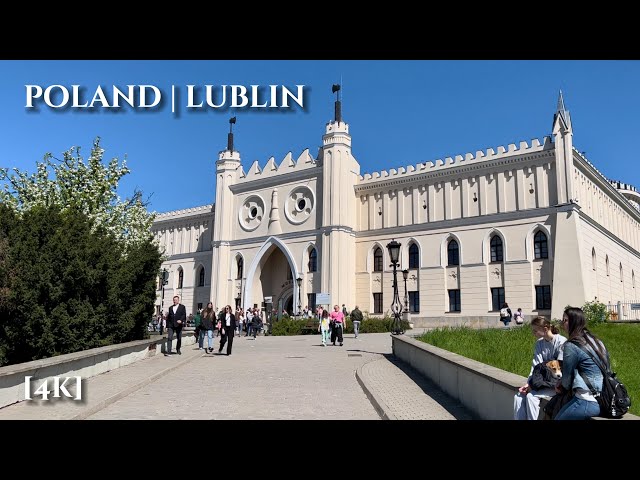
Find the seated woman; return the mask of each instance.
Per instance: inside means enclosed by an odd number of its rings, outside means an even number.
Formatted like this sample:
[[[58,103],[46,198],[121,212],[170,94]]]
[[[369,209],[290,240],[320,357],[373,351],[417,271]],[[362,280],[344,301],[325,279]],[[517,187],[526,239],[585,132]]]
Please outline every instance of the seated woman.
[[[514,395],[514,420],[537,420],[539,414],[540,396],[547,396],[551,397],[555,395],[555,391],[551,389],[533,390],[529,383],[535,367],[541,363],[545,363],[551,360],[563,361],[563,352],[562,347],[566,340],[564,336],[560,335],[558,329],[545,318],[540,316],[532,319],[531,326],[533,335],[538,339],[535,345],[531,368],[527,383],[519,388],[518,394]]]
[[[571,390],[573,394],[572,398],[560,409],[554,420],[583,420],[600,414],[600,407],[585,380],[586,379],[596,392],[602,391],[603,377],[602,372],[594,360],[592,355],[599,359],[603,365],[609,365],[609,356],[604,344],[587,329],[584,313],[580,308],[567,308],[563,315],[563,327],[570,337],[564,346],[561,384],[555,389],[560,393]],[[589,352],[585,351],[582,347],[586,348]]]

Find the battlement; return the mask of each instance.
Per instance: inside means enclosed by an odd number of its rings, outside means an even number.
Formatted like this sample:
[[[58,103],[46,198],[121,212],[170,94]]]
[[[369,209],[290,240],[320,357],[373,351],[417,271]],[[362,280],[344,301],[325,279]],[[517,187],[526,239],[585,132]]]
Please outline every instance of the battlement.
[[[160,213],[156,215],[155,222],[180,218],[210,213],[214,213],[214,204],[199,206],[186,209],[179,210]]]
[[[305,149],[295,161],[289,151],[278,165],[272,155],[262,168],[256,159],[245,173],[241,164],[237,183],[243,183],[248,182],[262,178],[274,177],[279,175],[316,167],[316,160],[309,154],[309,149]]]
[[[616,189],[621,190],[635,192],[637,192],[637,189],[633,185],[624,183],[617,180],[608,180],[610,184],[614,186]]]
[[[545,151],[550,150],[554,148],[551,138],[547,135],[542,142],[538,138],[533,138],[530,145],[525,141],[521,141],[518,146],[512,143],[505,148],[504,146],[499,146],[495,149],[489,148],[485,151],[476,151],[475,154],[469,153],[452,157],[446,157],[444,161],[441,158],[434,161],[423,162],[405,167],[400,167],[397,169],[384,170],[380,172],[366,173],[360,176],[360,185],[390,178],[399,178],[426,173],[483,162],[506,158],[513,156]]]

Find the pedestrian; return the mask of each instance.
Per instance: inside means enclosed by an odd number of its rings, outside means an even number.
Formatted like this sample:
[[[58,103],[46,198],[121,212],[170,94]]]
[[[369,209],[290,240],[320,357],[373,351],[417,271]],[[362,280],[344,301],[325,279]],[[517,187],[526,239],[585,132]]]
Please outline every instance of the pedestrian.
[[[355,338],[357,338],[359,333],[360,325],[363,318],[362,312],[360,311],[358,306],[356,306],[354,310],[351,312],[350,317],[353,324],[354,331],[355,335]]]
[[[334,347],[335,345],[336,339],[340,342],[340,346],[343,346],[343,331],[345,318],[343,313],[340,309],[338,305],[334,305],[334,311],[330,315],[331,320],[333,324],[331,330],[331,340]]]
[[[219,318],[219,322],[221,325],[221,338],[218,352],[220,355],[226,342],[227,344],[227,348],[226,352],[227,356],[230,356],[232,352],[232,347],[236,323],[235,315],[232,313],[232,309],[230,305],[227,305],[221,313]]]
[[[531,369],[528,378],[527,383],[519,388],[518,393],[514,397],[514,420],[538,420],[540,397],[556,395],[554,389],[547,389],[535,390],[531,388],[530,382],[536,365],[553,360],[563,361],[563,346],[567,339],[563,336],[559,334],[557,327],[551,324],[549,320],[540,316],[533,319],[531,323],[532,334],[537,338],[534,349]]]
[[[600,407],[595,395],[602,391],[603,381],[603,373],[594,358],[598,360],[602,365],[610,365],[608,352],[602,341],[595,336],[587,328],[584,314],[581,308],[568,307],[563,314],[563,328],[568,334],[568,341],[564,344],[561,383],[556,389],[559,394],[570,390],[573,396],[559,411],[553,420],[581,420],[600,415]]]
[[[201,328],[201,310],[197,310],[197,313],[193,317],[195,330],[194,333],[197,340],[198,340],[199,350],[203,350],[203,345],[204,337],[206,333],[204,329]]]
[[[319,324],[318,329],[322,336],[322,344],[325,348],[327,343],[329,339],[330,330],[329,323],[329,315],[328,311],[324,310]]]
[[[518,308],[513,317],[514,320],[517,325],[522,325],[524,322],[524,316],[522,310],[522,308]]]
[[[182,330],[187,318],[185,306],[179,303],[180,297],[176,295],[173,298],[173,305],[169,309],[166,322],[168,332],[167,347],[167,352],[164,356],[171,355],[173,335],[175,334],[177,338],[176,349],[177,353],[181,356],[181,344]]]
[[[165,327],[166,325],[166,317],[162,311],[159,317],[159,334],[162,335]]]
[[[505,304],[504,302],[500,311],[500,319],[504,324],[505,328],[508,328],[509,324],[511,321],[512,316],[512,312],[507,303],[505,301]]]
[[[213,352],[213,336],[214,322],[216,321],[215,312],[212,302],[208,302],[206,309],[202,311],[201,316],[201,331],[204,333],[202,334],[207,336],[208,340],[208,353]],[[200,343],[204,346],[204,340]],[[205,354],[207,351],[205,348]]]

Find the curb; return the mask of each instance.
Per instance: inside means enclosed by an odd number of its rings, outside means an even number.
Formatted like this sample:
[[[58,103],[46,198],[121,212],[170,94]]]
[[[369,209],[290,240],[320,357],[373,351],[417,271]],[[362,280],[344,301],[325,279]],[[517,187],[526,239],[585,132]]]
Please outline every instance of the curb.
[[[397,417],[393,414],[388,406],[376,395],[374,391],[368,383],[362,370],[364,366],[377,361],[385,361],[386,359],[382,358],[380,359],[376,359],[361,366],[356,369],[355,375],[358,382],[362,388],[365,394],[382,420],[397,420]]]
[[[152,375],[141,382],[133,385],[99,402],[95,405],[70,418],[70,420],[83,420],[121,399],[131,394],[156,380],[166,374],[192,361],[197,358],[201,358],[203,355],[195,355],[192,357],[184,360]]]

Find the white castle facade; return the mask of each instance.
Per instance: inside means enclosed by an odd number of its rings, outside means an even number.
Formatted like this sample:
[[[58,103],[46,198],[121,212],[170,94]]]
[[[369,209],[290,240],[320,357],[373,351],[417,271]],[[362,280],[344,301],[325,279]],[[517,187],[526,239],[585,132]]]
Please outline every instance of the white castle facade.
[[[336,119],[327,123],[320,150],[314,158],[307,149],[295,159],[290,153],[278,163],[272,156],[263,167],[256,161],[247,170],[233,146],[233,133],[216,163],[216,204],[159,214],[152,231],[168,259],[162,264],[169,274],[163,297],[159,281],[156,310],[166,309],[176,293],[191,312],[211,301],[218,308],[224,305],[263,306],[266,298],[290,313],[314,304],[318,293],[329,294],[330,302],[376,314],[390,313],[393,296],[392,270],[386,245],[393,239],[401,243],[400,270],[408,269],[407,300],[414,325],[497,324],[497,312],[505,300],[513,310],[521,306],[525,315],[544,315],[560,319],[565,305],[580,305],[597,297],[601,302],[636,301],[636,272],[640,272],[640,196],[632,186],[606,179],[574,146],[571,119],[561,95],[553,121],[553,136],[440,160],[363,175],[353,153],[349,125],[341,119],[340,103],[336,101]],[[400,295],[404,298],[404,282],[399,272]]]

